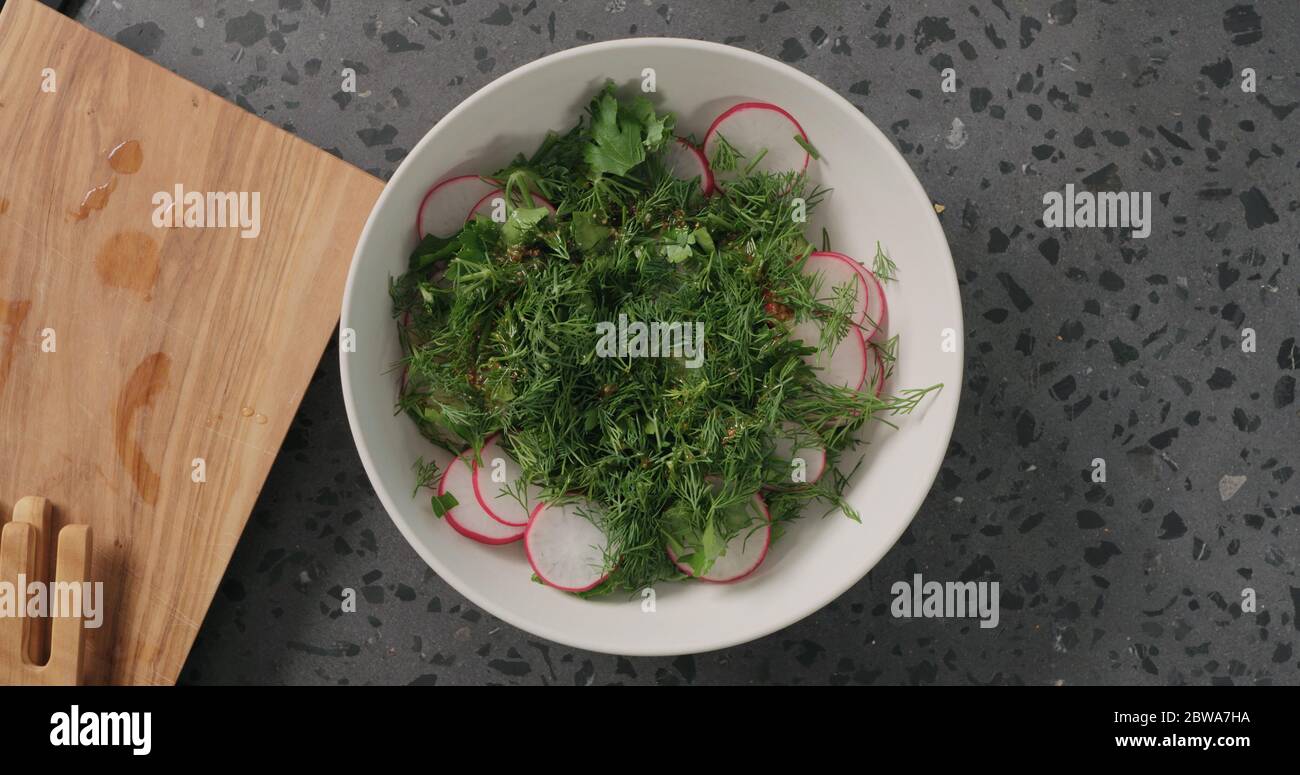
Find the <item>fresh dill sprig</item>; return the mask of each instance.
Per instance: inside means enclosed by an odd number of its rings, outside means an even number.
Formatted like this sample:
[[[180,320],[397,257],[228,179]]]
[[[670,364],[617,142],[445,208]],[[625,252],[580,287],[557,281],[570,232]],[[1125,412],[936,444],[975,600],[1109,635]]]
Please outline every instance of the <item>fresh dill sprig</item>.
[[[896,280],[897,272],[897,267],[893,260],[889,257],[883,248],[881,242],[877,240],[876,245],[876,253],[874,258],[872,271],[882,282]]]
[[[424,488],[434,489],[441,475],[441,470],[435,461],[425,461],[422,456],[415,461],[413,468],[416,474],[416,483],[412,493],[412,497],[418,495],[420,490]]]
[[[712,157],[708,161],[711,169],[717,172],[729,172],[736,170],[739,160],[744,156],[719,132]]]

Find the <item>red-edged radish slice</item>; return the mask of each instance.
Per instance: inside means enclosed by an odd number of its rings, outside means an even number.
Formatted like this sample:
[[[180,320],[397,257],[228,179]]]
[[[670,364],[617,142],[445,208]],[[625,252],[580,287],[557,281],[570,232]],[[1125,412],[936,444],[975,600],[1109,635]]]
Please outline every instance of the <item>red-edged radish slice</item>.
[[[820,377],[823,382],[835,386],[845,386],[856,390],[861,389],[867,374],[867,347],[861,331],[857,326],[850,325],[847,333],[830,352],[819,351],[812,355],[805,356],[805,362],[821,371]],[[819,347],[821,327],[817,321],[810,320],[795,325],[792,331],[792,337],[803,340],[808,346]]]
[[[774,104],[761,102],[743,102],[728,109],[716,118],[706,133],[703,145],[705,157],[712,167],[720,136],[743,157],[738,159],[735,170],[724,171],[713,170],[715,182],[720,185],[740,175],[759,154],[764,153],[752,171],[777,172],[801,171],[807,168],[809,153],[795,139],[796,135],[807,143],[807,136],[797,120],[788,112]]]
[[[869,353],[868,362],[868,372],[863,389],[870,389],[878,399],[882,396],[886,375],[886,365],[880,348],[873,344],[868,346]]]
[[[482,466],[475,460],[472,466],[474,492],[479,505],[494,519],[505,525],[516,527],[527,527],[532,511],[540,501],[540,488],[530,484],[525,485],[524,496],[527,505],[522,505],[511,493],[516,493],[518,489],[517,481],[523,476],[521,469],[511,456],[497,444],[498,434],[488,439],[481,451]]]
[[[444,237],[450,236],[458,231],[464,224],[463,214],[486,194],[497,189],[497,183],[474,175],[462,175],[443,180],[431,187],[424,197],[417,212],[416,231],[417,241],[429,234]]]
[[[477,214],[492,220],[495,199],[500,198],[504,201],[505,191],[498,188],[489,192],[476,202],[469,211],[464,221],[472,220]],[[555,206],[547,200],[537,194],[531,194],[535,205],[546,207],[553,215],[556,211]]]
[[[525,551],[534,572],[544,583],[566,592],[584,592],[597,586],[609,576],[605,563],[608,540],[603,530],[588,517],[598,518],[599,512],[592,503],[583,501],[557,505],[539,504],[534,510],[524,536]]]
[[[685,180],[699,178],[702,193],[707,196],[712,194],[714,190],[713,176],[703,152],[684,138],[676,137],[675,142],[669,145],[665,152],[664,162],[666,167],[673,176]]]
[[[439,483],[438,494],[452,493],[458,504],[446,512],[444,518],[451,527],[461,534],[478,542],[491,545],[507,544],[524,538],[525,528],[508,526],[492,518],[480,505],[475,497],[472,471],[470,465],[463,457],[473,451],[458,456],[448,465]]]
[[[855,284],[855,303],[850,318],[861,324],[869,313],[873,291],[872,284],[861,265],[850,257],[830,250],[811,253],[804,264],[803,274],[816,276],[815,292],[816,298],[824,303],[833,304],[835,300],[835,289],[851,282]]]
[[[760,495],[754,494],[753,503],[764,522],[762,526],[747,525],[729,540],[722,554],[717,557],[708,572],[698,578],[703,581],[715,583],[731,583],[739,581],[753,573],[767,556],[771,541],[771,516],[766,504]],[[689,575],[693,575],[693,571],[688,561],[679,561],[675,552],[668,546],[667,551],[670,558],[680,570]]]
[[[805,446],[799,444],[799,440],[808,441],[808,434],[801,433],[798,424],[786,422],[774,437],[773,457],[784,464],[786,473],[790,475],[790,484],[814,483],[818,481],[826,470],[827,454],[825,448],[819,445]],[[794,480],[795,469],[793,464],[796,459],[803,461],[802,479]]]

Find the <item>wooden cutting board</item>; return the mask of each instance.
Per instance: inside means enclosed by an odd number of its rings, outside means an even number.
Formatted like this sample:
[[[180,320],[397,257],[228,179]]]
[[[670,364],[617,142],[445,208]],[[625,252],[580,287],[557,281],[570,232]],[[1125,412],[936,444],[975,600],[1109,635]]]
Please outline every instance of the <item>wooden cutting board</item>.
[[[88,523],[95,533],[91,578],[105,583],[105,625],[89,632],[86,654],[90,682],[174,683],[283,438],[335,326],[350,255],[383,183],[30,0],[10,0],[0,14],[0,393],[0,514],[6,518],[23,495],[42,495],[53,503],[55,524]],[[205,226],[155,227],[155,193],[174,192],[178,184],[188,191],[260,193],[260,234],[244,239],[239,228]]]

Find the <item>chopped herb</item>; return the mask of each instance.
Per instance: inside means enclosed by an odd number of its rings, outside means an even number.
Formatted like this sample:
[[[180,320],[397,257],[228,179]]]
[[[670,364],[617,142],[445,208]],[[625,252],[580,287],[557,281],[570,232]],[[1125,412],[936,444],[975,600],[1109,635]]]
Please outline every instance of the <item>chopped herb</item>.
[[[452,508],[459,504],[458,500],[450,493],[445,493],[441,495],[432,495],[431,502],[433,512],[436,517],[441,518]]]
[[[808,139],[801,135],[795,135],[794,139],[809,155],[814,160],[820,160],[821,156],[819,152],[811,143]]]

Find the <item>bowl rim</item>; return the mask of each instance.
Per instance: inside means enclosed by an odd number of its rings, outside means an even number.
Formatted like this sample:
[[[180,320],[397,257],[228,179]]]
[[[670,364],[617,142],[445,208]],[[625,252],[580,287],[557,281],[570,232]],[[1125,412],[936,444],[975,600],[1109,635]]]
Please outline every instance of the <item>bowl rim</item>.
[[[816,613],[861,581],[885,556],[912,523],[932,489],[949,446],[959,410],[965,369],[963,309],[958,291],[956,308],[955,375],[952,389],[959,391],[944,424],[943,441],[936,456],[917,465],[930,485],[917,489],[905,510],[910,515],[889,533],[880,533],[889,540],[876,543],[871,551],[862,555],[862,571],[808,596],[808,605],[781,615],[756,621],[755,625],[716,634],[705,647],[619,646],[613,649],[598,636],[576,635],[541,621],[524,621],[485,597],[444,565],[433,552],[416,539],[378,473],[360,429],[347,362],[347,353],[339,347],[341,386],[349,426],[356,449],[372,487],[400,534],[433,571],[473,604],[518,629],[563,645],[604,654],[650,657],[705,653],[740,645],[775,633]],[[393,178],[417,158],[424,147],[434,142],[440,126],[489,96],[495,87],[524,77],[555,62],[604,50],[640,46],[690,49],[736,57],[753,66],[783,70],[801,85],[847,108],[856,123],[854,129],[866,133],[890,150],[889,159],[903,171],[908,194],[932,202],[916,175],[894,144],[865,114],[835,90],[793,66],[749,50],[725,44],[688,38],[640,36],[576,46],[544,56],[522,65],[485,84],[435,122],[400,163]],[[387,183],[371,210],[355,248],[346,281],[340,313],[340,337],[346,326],[363,247],[369,242],[378,214],[395,190]],[[959,288],[956,269],[945,233],[933,208],[928,208],[927,230],[938,239],[954,287]]]

